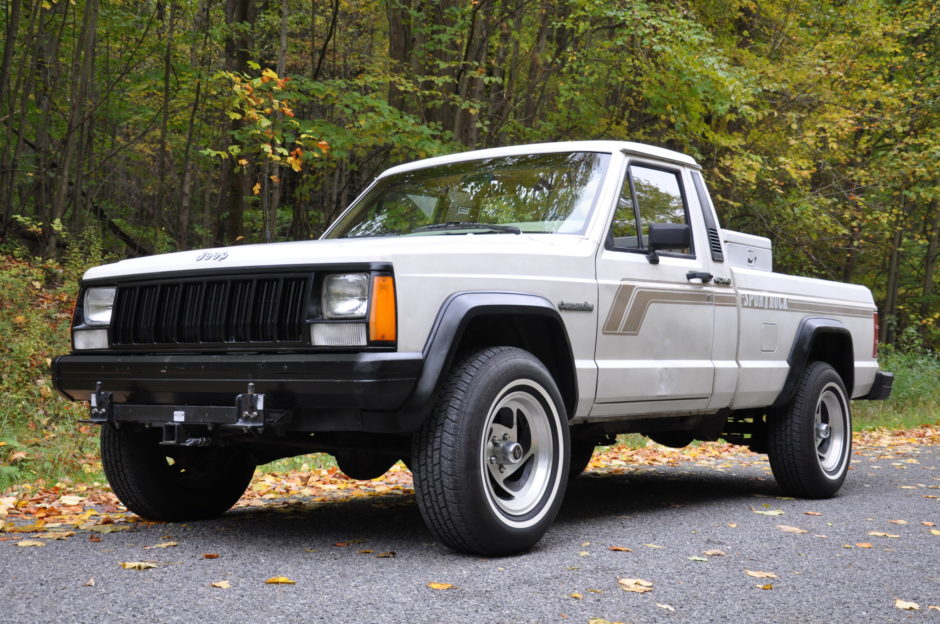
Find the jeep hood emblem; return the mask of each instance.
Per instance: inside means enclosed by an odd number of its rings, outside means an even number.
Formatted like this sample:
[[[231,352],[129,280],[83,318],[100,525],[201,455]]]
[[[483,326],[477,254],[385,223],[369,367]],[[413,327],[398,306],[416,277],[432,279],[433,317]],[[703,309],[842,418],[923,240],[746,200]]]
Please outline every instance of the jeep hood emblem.
[[[218,261],[223,261],[228,257],[228,253],[223,251],[219,252],[215,252],[205,251],[196,257],[195,261],[209,261],[213,260]]]

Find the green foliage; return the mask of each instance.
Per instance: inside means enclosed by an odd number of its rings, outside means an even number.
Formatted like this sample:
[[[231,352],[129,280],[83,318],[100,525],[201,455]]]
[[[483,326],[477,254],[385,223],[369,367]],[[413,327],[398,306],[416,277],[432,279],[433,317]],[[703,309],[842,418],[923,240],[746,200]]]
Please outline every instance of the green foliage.
[[[3,388],[0,398],[0,489],[16,480],[56,479],[65,474],[82,474],[91,454],[97,451],[93,430],[76,422],[84,416],[83,406],[66,401],[51,388],[51,358],[69,350],[70,313],[76,290],[71,267],[67,270],[55,263],[38,261],[26,262],[3,257],[0,261],[0,335],[5,336],[0,348],[0,384]]]
[[[914,332],[909,332],[908,338],[910,342],[904,350],[887,346],[883,348],[879,357],[881,369],[893,372],[895,376],[891,397],[886,401],[857,401],[853,403],[854,429],[870,429],[882,427],[896,429],[912,428],[922,424],[940,424],[940,356],[935,352],[925,350]]]

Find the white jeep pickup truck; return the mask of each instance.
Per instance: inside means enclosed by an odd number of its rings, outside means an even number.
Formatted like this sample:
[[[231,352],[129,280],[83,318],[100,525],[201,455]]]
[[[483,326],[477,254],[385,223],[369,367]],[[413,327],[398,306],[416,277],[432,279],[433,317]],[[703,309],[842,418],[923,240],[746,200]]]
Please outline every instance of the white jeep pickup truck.
[[[639,432],[668,447],[721,438],[767,453],[782,491],[801,497],[831,497],[845,480],[851,449],[850,399],[887,399],[894,376],[877,368],[877,311],[867,288],[773,273],[769,240],[720,229],[698,165],[692,158],[672,151],[629,142],[571,142],[490,149],[402,164],[381,174],[318,241],[241,246],[132,259],[88,270],[82,281],[72,326],[73,352],[54,361],[54,384],[68,399],[90,401],[90,420],[101,424],[101,455],[112,489],[129,509],[146,518],[173,521],[219,516],[239,500],[258,464],[310,452],[333,453],[341,470],[354,479],[375,479],[401,458],[413,472],[417,502],[428,527],[448,546],[461,551],[495,556],[526,550],[541,538],[558,512],[568,481],[584,470],[595,447],[624,432]]]

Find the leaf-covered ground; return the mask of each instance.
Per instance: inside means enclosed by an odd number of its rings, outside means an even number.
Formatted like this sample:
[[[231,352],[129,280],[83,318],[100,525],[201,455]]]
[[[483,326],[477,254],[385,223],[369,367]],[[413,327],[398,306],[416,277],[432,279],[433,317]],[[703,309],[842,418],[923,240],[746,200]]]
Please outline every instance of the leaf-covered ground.
[[[77,538],[100,541],[103,534],[129,530],[139,523],[149,523],[126,510],[105,484],[74,484],[60,483],[50,486],[41,483],[20,485],[9,489],[0,496],[0,541],[13,541],[24,547],[43,546],[44,541]],[[278,473],[258,473],[236,507],[265,507],[287,511],[310,506],[341,502],[364,497],[377,497],[375,505],[413,505],[411,473],[399,462],[382,477],[368,481],[351,480],[336,468]],[[622,473],[654,466],[666,466],[692,463],[719,469],[742,464],[760,465],[766,471],[770,470],[766,456],[752,453],[744,447],[714,442],[677,450],[651,444],[639,449],[616,445],[596,452],[587,469],[591,472]],[[901,462],[914,460],[918,446],[940,445],[940,426],[925,426],[906,431],[863,431],[855,434],[853,464],[896,458]],[[940,499],[940,485],[924,485],[923,497]]]

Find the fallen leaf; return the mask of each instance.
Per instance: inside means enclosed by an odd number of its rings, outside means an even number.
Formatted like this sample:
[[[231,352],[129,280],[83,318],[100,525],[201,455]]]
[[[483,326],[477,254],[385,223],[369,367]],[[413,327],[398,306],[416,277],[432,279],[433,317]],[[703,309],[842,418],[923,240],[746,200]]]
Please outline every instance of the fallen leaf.
[[[22,541],[16,542],[16,546],[25,547],[41,547],[46,545],[45,543],[40,541],[34,540],[20,540]]]
[[[807,533],[807,531],[794,526],[786,525],[777,525],[777,528],[782,531],[788,533],[800,534]]]
[[[178,546],[178,543],[174,541],[167,542],[163,542],[150,546],[143,547],[146,549],[167,548],[174,547]]]
[[[620,552],[631,552],[633,551],[629,548],[624,547],[620,546],[613,546],[609,547],[610,552],[611,551]]]
[[[900,599],[896,599],[894,606],[899,609],[906,610],[920,610],[920,605],[914,602],[905,601]]]
[[[227,580],[223,580],[218,582],[210,583],[210,587],[225,589],[231,588],[230,584]]]
[[[100,542],[102,541],[101,537],[100,537],[96,535],[90,535],[88,539],[89,542]]]
[[[656,606],[663,609],[674,612],[677,610],[672,606],[667,604],[661,603],[656,603]]]
[[[924,521],[922,521],[921,524],[925,526],[931,527],[936,526],[934,522]]]
[[[43,539],[62,540],[66,539],[75,535],[75,531],[51,531],[37,534],[35,537],[39,539]]]
[[[705,557],[697,556],[691,556],[687,558],[691,561],[700,562],[706,562],[709,560]]]
[[[643,545],[649,548],[656,549],[660,549],[664,548],[664,546],[648,543]]]
[[[745,570],[746,574],[752,577],[759,578],[779,578],[774,573],[770,572],[757,571]]]
[[[135,561],[133,562],[120,562],[120,566],[125,569],[142,570],[155,568],[158,566],[154,563],[150,562]]]
[[[95,582],[94,578],[90,578],[88,581],[83,584],[83,586],[93,587],[95,586]]]
[[[569,597],[578,600],[582,600],[583,598],[583,594],[579,593],[573,593],[569,594]]]
[[[856,543],[855,546],[859,548],[869,549],[873,547],[874,546],[870,543],[863,542],[859,543]]]
[[[444,583],[432,582],[425,585],[429,588],[436,590],[445,590],[454,589],[455,587],[454,585],[449,583]]]
[[[622,590],[635,593],[644,593],[652,591],[653,586],[652,582],[637,578],[620,578],[618,581],[618,585]]]
[[[730,522],[726,524],[728,525],[727,526],[731,528],[735,528],[738,526],[737,523]]]
[[[287,577],[279,576],[276,577],[272,577],[266,580],[264,584],[293,585],[297,583]]]
[[[582,547],[587,547],[591,545],[591,542],[587,541],[582,543],[581,544]]]
[[[394,551],[384,551],[386,552],[381,552],[377,554],[376,555],[377,558],[395,558],[396,556],[396,552]]]
[[[219,558],[220,555],[217,553],[204,553],[203,555],[202,553],[202,558],[207,559],[215,559]]]
[[[604,593],[604,591],[603,590],[593,589],[589,588],[587,591],[591,593],[598,594]]]
[[[819,512],[812,511],[808,511],[803,513],[806,515],[813,516],[822,516],[823,514]]]
[[[760,510],[752,509],[753,512],[761,515],[772,516],[780,516],[785,514],[782,510]]]
[[[868,535],[873,536],[879,537],[894,538],[900,538],[900,535],[874,531],[868,533]]]
[[[590,556],[590,553],[587,551],[580,551],[577,556],[584,557]]]
[[[756,585],[753,587],[763,590],[772,590],[774,585],[770,584],[765,584],[763,585]]]
[[[935,529],[931,529],[930,532],[931,534],[935,535],[940,536],[940,530]]]
[[[357,551],[358,554],[372,554],[374,551],[370,549],[365,549]]]
[[[709,550],[704,552],[703,554],[707,556],[726,556],[726,553],[723,551],[715,549],[716,550]]]
[[[940,606],[932,605],[927,606],[928,610],[935,610],[940,611]]]
[[[904,525],[908,524],[906,520],[898,519],[894,519],[896,520],[889,520],[889,524],[890,523],[898,525]]]

